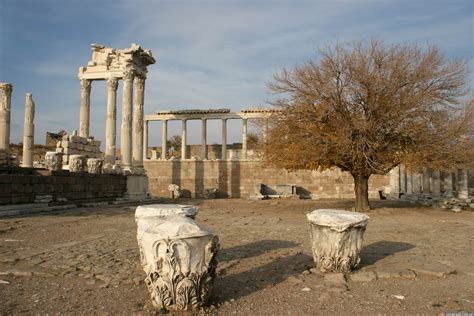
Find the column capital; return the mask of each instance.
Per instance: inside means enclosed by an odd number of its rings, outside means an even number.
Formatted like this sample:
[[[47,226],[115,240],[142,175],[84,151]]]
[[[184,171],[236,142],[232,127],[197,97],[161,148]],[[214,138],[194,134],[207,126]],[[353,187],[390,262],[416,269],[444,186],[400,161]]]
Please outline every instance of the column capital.
[[[10,97],[12,92],[13,88],[12,84],[6,83],[0,83],[0,91],[1,91],[6,95]]]
[[[135,76],[135,80],[134,81],[136,85],[144,85],[146,78],[145,78],[142,76]]]
[[[135,71],[131,69],[127,69],[129,70],[125,70],[123,74],[123,80],[129,82],[133,81],[135,77]]]
[[[81,90],[83,90],[90,91],[91,87],[91,84],[92,80],[86,79],[80,79],[80,84]]]
[[[108,90],[116,91],[118,87],[118,79],[116,78],[111,78],[107,79],[107,82]]]

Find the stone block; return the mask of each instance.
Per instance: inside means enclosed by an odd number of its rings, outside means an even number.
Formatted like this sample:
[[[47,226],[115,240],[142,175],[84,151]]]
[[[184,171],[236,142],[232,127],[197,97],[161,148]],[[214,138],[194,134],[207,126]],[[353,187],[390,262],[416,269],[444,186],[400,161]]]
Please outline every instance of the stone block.
[[[367,272],[361,271],[363,272],[357,272],[350,275],[350,276],[351,281],[358,282],[368,282],[373,281],[377,279],[377,275],[374,272],[370,271],[365,271]]]

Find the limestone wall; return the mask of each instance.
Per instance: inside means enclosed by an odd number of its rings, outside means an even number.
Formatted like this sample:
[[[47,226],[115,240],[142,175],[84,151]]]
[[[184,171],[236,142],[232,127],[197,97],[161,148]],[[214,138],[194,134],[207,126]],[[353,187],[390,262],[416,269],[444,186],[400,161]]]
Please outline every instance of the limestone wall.
[[[168,190],[168,184],[176,184],[186,191],[193,197],[201,197],[205,188],[218,188],[221,197],[247,198],[255,194],[255,185],[261,183],[270,185],[283,184],[293,184],[297,186],[297,193],[306,195],[313,194],[321,198],[354,198],[353,183],[351,175],[337,169],[327,170],[322,172],[301,170],[296,172],[287,172],[274,169],[264,169],[258,161],[178,161],[168,161],[146,160],[144,164],[149,178],[149,188],[152,195],[162,197],[168,197],[172,195]],[[391,193],[389,175],[384,176],[372,176],[369,185],[369,194],[371,198],[379,198],[378,190],[382,190],[387,194]]]
[[[36,196],[48,195],[52,195],[53,201],[59,198],[66,199],[73,202],[78,201],[88,201],[92,202],[104,200],[109,200],[123,197],[126,190],[126,177],[121,175],[107,174],[71,173],[67,171],[55,171],[37,170],[29,168],[0,167],[0,205],[22,203],[34,203]]]

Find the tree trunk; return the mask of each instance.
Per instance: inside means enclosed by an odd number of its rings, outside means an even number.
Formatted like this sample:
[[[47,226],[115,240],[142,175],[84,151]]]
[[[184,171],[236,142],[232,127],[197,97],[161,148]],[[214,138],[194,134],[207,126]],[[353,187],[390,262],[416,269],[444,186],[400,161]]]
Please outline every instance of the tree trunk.
[[[368,197],[368,185],[369,177],[371,176],[359,175],[353,175],[355,188],[354,186],[355,196],[355,211],[357,212],[361,212],[370,210],[369,202]]]

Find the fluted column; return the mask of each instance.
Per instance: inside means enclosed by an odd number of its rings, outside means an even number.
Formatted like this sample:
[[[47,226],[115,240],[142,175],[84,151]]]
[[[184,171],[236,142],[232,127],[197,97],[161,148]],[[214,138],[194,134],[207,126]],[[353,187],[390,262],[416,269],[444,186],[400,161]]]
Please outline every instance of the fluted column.
[[[121,155],[122,165],[126,168],[131,168],[132,164],[132,122],[133,90],[134,72],[129,70],[124,72],[123,81],[122,109],[121,141]]]
[[[89,137],[90,121],[90,104],[91,82],[93,81],[86,79],[80,79],[80,117],[79,136],[84,137]]]
[[[134,82],[134,102],[133,125],[133,165],[139,168],[143,167],[143,143],[144,109],[144,96],[145,78],[136,76]]]
[[[221,154],[221,158],[222,160],[226,160],[227,158],[227,119],[222,119],[222,129]]]
[[[203,160],[207,160],[208,159],[207,144],[207,121],[206,119],[202,119],[202,158]]]
[[[161,159],[166,161],[167,157],[167,120],[163,120],[162,123],[162,150]]]
[[[148,159],[148,126],[149,122],[150,121],[146,120],[144,122],[143,142],[143,156],[145,160]]]
[[[184,119],[182,121],[182,126],[181,145],[181,158],[182,160],[186,159],[187,138],[187,121],[188,120]]]
[[[242,121],[242,159],[247,159],[247,119],[244,118]]]
[[[10,131],[11,109],[11,105],[12,85],[8,83],[0,83],[0,150],[9,150],[10,140]]]
[[[105,163],[115,164],[116,156],[116,142],[117,108],[116,103],[117,97],[118,79],[114,78],[107,79],[107,103],[106,126],[106,131],[105,154]]]
[[[453,195],[453,178],[452,171],[446,171],[444,174],[444,195],[448,197],[452,197]]]
[[[31,168],[33,167],[33,161],[34,139],[34,122],[35,108],[35,104],[32,98],[32,94],[27,92],[26,97],[25,106],[24,125],[23,148],[22,167]]]

